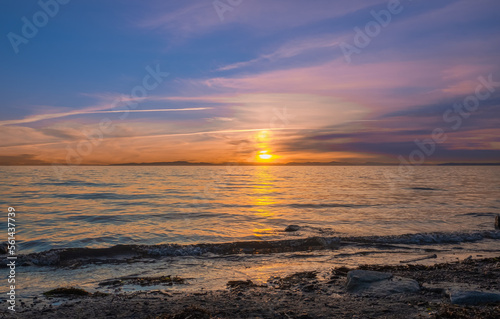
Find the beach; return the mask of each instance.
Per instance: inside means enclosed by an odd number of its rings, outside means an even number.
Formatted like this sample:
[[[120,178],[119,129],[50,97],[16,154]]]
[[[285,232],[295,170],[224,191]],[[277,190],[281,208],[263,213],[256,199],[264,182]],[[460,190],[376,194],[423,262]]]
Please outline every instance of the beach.
[[[106,294],[96,293],[88,296],[64,295],[39,296],[24,300],[14,315],[2,309],[1,318],[195,318],[396,318],[496,318],[500,310],[500,304],[491,292],[500,293],[500,257],[475,259],[469,258],[455,262],[436,264],[428,266],[422,265],[418,262],[393,266],[361,265],[356,269],[381,274],[391,274],[389,281],[396,284],[418,282],[418,289],[409,289],[409,285],[396,287],[384,286],[380,289],[354,290],[348,284],[347,276],[352,276],[354,268],[333,267],[327,272],[316,271],[302,272],[283,277],[272,277],[264,284],[257,285],[248,280],[230,281],[225,289],[217,290],[203,290],[189,293],[181,292],[173,293],[166,289],[157,289],[131,293]],[[487,298],[475,295],[470,298],[458,298],[459,294],[468,291],[490,293]]]

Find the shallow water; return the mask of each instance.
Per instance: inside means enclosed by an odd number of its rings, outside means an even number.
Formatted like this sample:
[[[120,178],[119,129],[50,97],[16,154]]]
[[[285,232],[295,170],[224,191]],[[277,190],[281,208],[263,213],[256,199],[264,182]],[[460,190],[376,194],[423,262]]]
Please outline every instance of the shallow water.
[[[247,277],[262,281],[268,274],[285,272],[295,268],[329,266],[333,264],[368,263],[394,263],[400,260],[434,252],[451,259],[471,253],[483,255],[498,254],[499,233],[493,230],[494,217],[500,210],[500,167],[441,166],[416,167],[407,175],[399,167],[225,166],[159,166],[153,167],[122,166],[118,167],[76,167],[66,170],[62,176],[51,167],[0,167],[0,203],[7,217],[7,207],[12,206],[16,208],[18,252],[30,266],[23,267],[24,277],[29,283],[20,286],[26,294],[66,282],[94,289],[99,281],[133,273],[156,274],[168,264],[169,274],[196,277],[188,287],[199,287],[194,284],[216,286],[231,277]],[[73,258],[60,262],[66,248],[84,248],[76,254],[115,260],[79,262],[68,268]],[[96,248],[108,248],[116,245],[129,245],[134,253],[122,256],[112,248],[99,255]],[[300,241],[308,237],[318,237],[330,243],[300,247]],[[303,227],[297,232],[283,232],[284,228],[292,223]],[[263,249],[269,241],[280,241],[273,250]],[[238,250],[223,243],[236,243]],[[0,228],[6,230],[5,218]],[[116,263],[120,258],[129,262]]]
[[[396,167],[186,167],[76,167],[67,172],[61,181],[51,167],[2,167],[0,177],[1,206],[14,206],[20,215],[19,228],[20,251],[27,253],[65,247],[107,247],[119,244],[149,244],[222,242],[283,239],[290,235],[280,231],[290,224],[309,226],[309,231],[328,229],[344,236],[391,235],[423,232],[484,230],[491,229],[492,221],[500,206],[500,167],[418,167],[407,182],[386,178],[397,171]]]

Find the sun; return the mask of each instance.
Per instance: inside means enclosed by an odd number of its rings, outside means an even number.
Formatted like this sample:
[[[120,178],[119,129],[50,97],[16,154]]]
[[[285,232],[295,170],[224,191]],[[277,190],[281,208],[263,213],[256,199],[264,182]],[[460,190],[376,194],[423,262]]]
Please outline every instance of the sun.
[[[268,154],[259,154],[259,158],[265,160],[271,159],[272,157],[272,155]]]
[[[257,133],[255,137],[256,143],[256,148],[261,150],[257,152],[256,157],[256,161],[261,162],[268,162],[270,161],[275,157],[271,154],[270,153],[269,148],[270,132],[266,130],[262,130]]]
[[[269,155],[267,150],[263,150],[265,151],[260,151],[258,155],[258,158],[261,160],[269,160],[273,157],[270,153]]]
[[[268,131],[267,130],[264,130],[260,131],[257,135],[257,137],[258,141],[263,142],[268,140],[269,139],[269,135],[270,135]]]

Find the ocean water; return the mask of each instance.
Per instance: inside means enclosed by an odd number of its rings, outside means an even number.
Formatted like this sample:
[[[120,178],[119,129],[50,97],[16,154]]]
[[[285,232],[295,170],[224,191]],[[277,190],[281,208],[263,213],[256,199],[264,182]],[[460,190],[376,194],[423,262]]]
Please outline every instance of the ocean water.
[[[500,166],[436,166],[414,167],[410,170],[399,167],[289,166],[83,166],[64,169],[64,174],[52,167],[0,167],[0,203],[4,213],[0,226],[7,238],[7,209],[10,205],[16,209],[16,237],[21,277],[18,293],[27,296],[62,285],[75,285],[91,290],[107,290],[98,283],[125,275],[177,275],[189,279],[188,284],[170,287],[175,290],[220,288],[230,279],[248,279],[265,282],[269,276],[304,269],[316,269],[364,263],[394,263],[435,253],[437,258],[426,262],[446,261],[469,256],[499,255],[500,232],[493,230],[494,217],[500,213]],[[298,232],[284,232],[285,227],[292,224],[301,226]],[[143,288],[131,286],[119,289],[137,290]],[[7,278],[7,268],[1,268],[2,275]]]

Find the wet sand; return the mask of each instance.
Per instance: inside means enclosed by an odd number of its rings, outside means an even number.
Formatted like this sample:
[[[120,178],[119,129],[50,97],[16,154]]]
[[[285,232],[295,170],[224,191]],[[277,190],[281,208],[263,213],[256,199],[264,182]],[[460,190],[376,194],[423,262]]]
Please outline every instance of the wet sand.
[[[447,291],[452,288],[468,290],[500,292],[500,257],[483,259],[468,259],[457,262],[427,266],[413,264],[397,266],[360,266],[359,269],[392,273],[393,275],[416,280],[421,289],[417,292],[389,294],[383,297],[368,293],[360,294],[348,292],[346,288],[347,273],[352,270],[344,267],[334,268],[327,272],[308,272],[298,273],[284,278],[274,277],[269,279],[267,284],[258,286],[249,281],[231,282],[225,290],[190,293],[172,293],[166,290],[154,290],[140,293],[65,297],[40,296],[30,300],[23,300],[24,304],[18,305],[15,316],[5,307],[0,310],[0,318],[176,318],[324,318],[497,318],[500,311],[500,303],[495,303],[476,305],[452,305]]]

